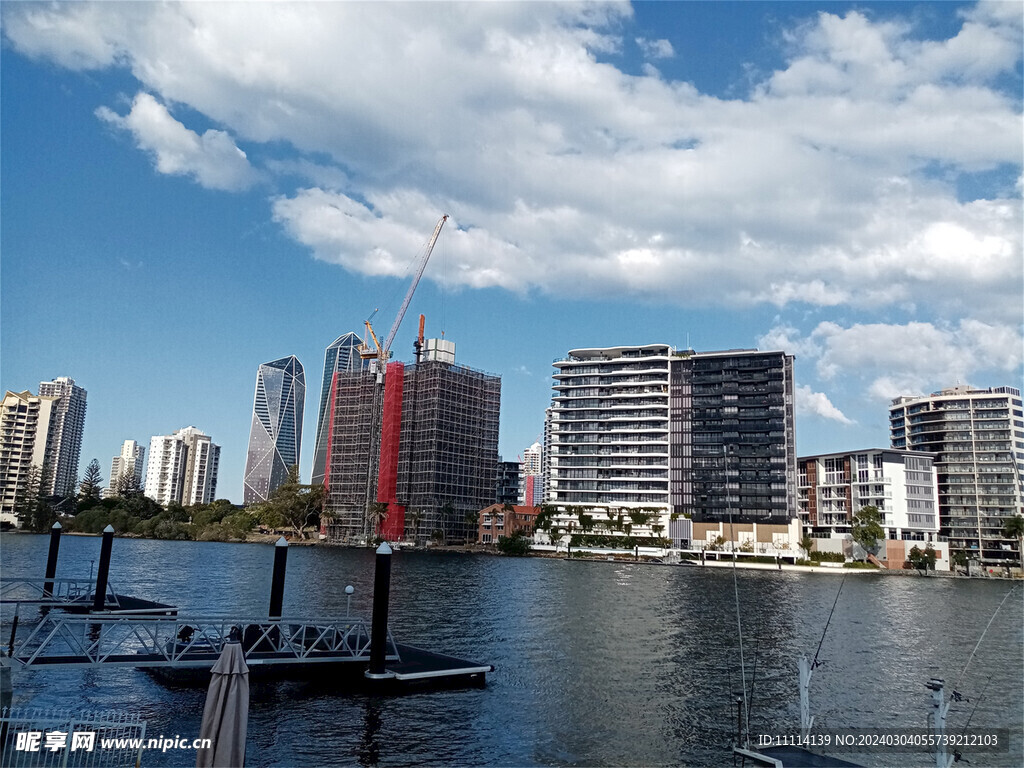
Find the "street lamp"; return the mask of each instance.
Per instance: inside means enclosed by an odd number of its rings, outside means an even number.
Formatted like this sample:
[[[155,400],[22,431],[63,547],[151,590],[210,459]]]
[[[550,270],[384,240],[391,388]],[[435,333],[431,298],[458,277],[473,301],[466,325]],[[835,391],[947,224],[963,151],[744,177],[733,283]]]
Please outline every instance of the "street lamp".
[[[347,598],[346,618],[350,618],[351,597],[354,592],[354,587],[350,585],[345,586],[345,591]]]

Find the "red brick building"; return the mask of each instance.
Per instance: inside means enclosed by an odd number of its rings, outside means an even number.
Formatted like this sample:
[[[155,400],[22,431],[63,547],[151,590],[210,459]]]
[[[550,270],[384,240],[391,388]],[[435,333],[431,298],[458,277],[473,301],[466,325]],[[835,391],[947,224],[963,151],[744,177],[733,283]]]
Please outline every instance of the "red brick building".
[[[535,522],[541,507],[529,506],[517,506],[498,504],[492,504],[479,512],[479,522],[478,543],[487,544],[496,543],[501,536],[510,536],[519,529],[528,535],[532,535]]]

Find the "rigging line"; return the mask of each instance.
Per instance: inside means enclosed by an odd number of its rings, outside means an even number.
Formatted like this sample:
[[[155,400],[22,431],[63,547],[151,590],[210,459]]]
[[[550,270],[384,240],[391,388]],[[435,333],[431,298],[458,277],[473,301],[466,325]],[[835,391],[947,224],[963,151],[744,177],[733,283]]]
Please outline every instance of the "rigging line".
[[[958,689],[961,681],[966,673],[968,667],[977,651],[987,632],[1005,601],[1016,589],[1018,585],[1014,585],[1006,594],[993,613],[988,623],[983,631],[958,678],[956,683],[953,687],[954,692]]]
[[[754,640],[754,653],[750,693],[748,704],[748,709],[746,717],[749,730],[750,714],[751,708],[752,710],[758,664],[758,656],[760,635],[755,633]]]
[[[736,543],[729,486],[728,461],[729,452],[727,447],[725,458],[725,489],[728,511],[733,560],[733,573],[734,591],[741,670],[741,681],[743,701],[743,710],[746,721],[742,724],[743,730],[742,736],[745,745],[748,741],[749,727],[749,710],[746,683],[741,616],[738,591],[737,568],[737,560],[735,548]]]
[[[833,605],[825,625],[811,665],[812,670],[816,668],[818,664],[817,660],[829,625],[837,605],[846,578],[848,574],[844,574],[843,578],[841,582]]]
[[[984,696],[995,673],[993,672],[989,677],[981,693],[977,698],[969,716],[962,729],[961,734],[965,733],[980,703]]]

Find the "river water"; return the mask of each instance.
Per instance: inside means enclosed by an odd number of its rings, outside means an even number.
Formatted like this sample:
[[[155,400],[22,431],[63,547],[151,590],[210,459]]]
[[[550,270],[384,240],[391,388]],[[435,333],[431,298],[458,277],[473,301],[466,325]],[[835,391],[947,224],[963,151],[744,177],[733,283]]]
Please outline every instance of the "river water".
[[[352,694],[310,681],[254,684],[249,705],[248,766],[711,766],[731,764],[730,743],[735,727],[734,694],[741,689],[735,591],[739,592],[746,673],[755,680],[751,704],[751,733],[798,731],[797,658],[801,652],[813,657],[834,602],[836,609],[822,646],[810,693],[816,729],[924,727],[929,705],[928,678],[942,677],[969,698],[950,711],[950,731],[1005,728],[1013,735],[1009,752],[965,752],[971,766],[1021,766],[1024,719],[1024,590],[1006,581],[791,573],[438,553],[400,552],[392,559],[391,628],[398,641],[496,666],[485,688],[380,698]],[[177,604],[183,613],[266,614],[274,547],[258,545],[116,539],[109,579],[119,593]],[[165,686],[133,668],[15,670],[15,705],[84,710],[131,710],[147,719],[147,736],[197,737],[206,690]],[[370,550],[290,547],[284,615],[344,616],[346,584],[354,585],[352,612],[370,617],[374,557]],[[0,538],[3,577],[43,576],[48,538],[7,533]],[[57,577],[87,577],[101,547],[99,538],[64,536]],[[872,766],[928,765],[928,756],[879,752],[845,757]],[[143,765],[195,765],[192,753],[145,752]]]

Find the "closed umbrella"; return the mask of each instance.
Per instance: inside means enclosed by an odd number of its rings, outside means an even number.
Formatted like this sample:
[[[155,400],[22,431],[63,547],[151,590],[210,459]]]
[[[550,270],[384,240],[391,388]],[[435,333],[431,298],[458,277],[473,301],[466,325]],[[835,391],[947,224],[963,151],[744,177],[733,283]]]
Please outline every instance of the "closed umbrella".
[[[198,750],[196,768],[240,768],[244,767],[249,698],[248,670],[240,642],[232,631],[232,636],[224,645],[221,655],[213,667],[200,730],[200,739],[211,739],[211,748]]]

